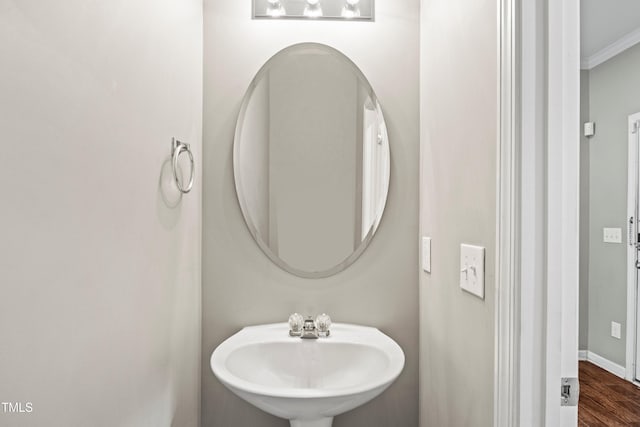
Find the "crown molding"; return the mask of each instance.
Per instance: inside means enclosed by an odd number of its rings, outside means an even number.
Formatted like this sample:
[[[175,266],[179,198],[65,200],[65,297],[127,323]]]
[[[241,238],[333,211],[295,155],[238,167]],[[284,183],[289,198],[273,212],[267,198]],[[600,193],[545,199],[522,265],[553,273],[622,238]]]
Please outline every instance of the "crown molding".
[[[581,69],[585,70],[589,70],[601,64],[640,42],[640,28],[627,34],[621,38],[590,56],[581,58]]]

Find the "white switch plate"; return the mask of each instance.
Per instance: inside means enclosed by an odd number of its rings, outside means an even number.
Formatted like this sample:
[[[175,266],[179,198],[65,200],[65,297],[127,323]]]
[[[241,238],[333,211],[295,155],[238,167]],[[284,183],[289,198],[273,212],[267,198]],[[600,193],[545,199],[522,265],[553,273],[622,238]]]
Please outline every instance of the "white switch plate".
[[[621,228],[604,228],[603,231],[603,241],[607,243],[622,243],[622,233]]]
[[[431,273],[431,237],[422,237],[422,251],[421,249],[422,260],[421,258],[422,269],[426,272]]]
[[[621,339],[621,324],[616,322],[611,321],[611,336],[618,339]]]
[[[461,244],[460,255],[460,287],[464,290],[484,300],[484,279],[485,257],[485,248],[483,247],[465,244]]]

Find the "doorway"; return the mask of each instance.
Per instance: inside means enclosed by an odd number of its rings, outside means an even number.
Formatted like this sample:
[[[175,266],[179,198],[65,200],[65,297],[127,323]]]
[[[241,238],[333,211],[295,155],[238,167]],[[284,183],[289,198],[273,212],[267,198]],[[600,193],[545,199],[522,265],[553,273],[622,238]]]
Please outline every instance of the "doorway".
[[[579,409],[579,425],[609,425],[624,413],[626,404],[636,405],[638,390],[633,384],[640,375],[635,369],[639,354],[636,335],[637,324],[638,244],[638,132],[634,130],[634,124],[640,121],[640,86],[636,83],[640,62],[640,3],[629,0],[611,3],[604,0],[582,0],[581,4],[580,145],[580,268],[579,335],[580,381],[583,386]],[[595,416],[587,404],[600,401],[620,390],[626,391]]]

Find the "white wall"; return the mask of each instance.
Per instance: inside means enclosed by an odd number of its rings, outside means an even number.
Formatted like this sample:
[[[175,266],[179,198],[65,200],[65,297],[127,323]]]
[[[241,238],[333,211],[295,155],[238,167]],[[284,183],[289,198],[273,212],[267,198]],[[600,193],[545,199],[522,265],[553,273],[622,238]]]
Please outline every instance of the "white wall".
[[[418,425],[418,291],[417,262],[418,204],[419,0],[377,0],[376,5],[376,22],[296,21],[251,20],[251,1],[206,0],[205,5],[205,103],[204,144],[206,168],[205,172],[203,240],[203,426],[286,426],[288,422],[265,414],[229,392],[214,378],[209,366],[210,353],[221,342],[244,326],[258,323],[284,321],[294,311],[315,314],[325,311],[336,321],[366,324],[378,327],[397,341],[406,353],[406,367],[397,382],[377,399],[360,408],[336,418],[334,427],[410,427]],[[389,132],[391,155],[391,173],[389,197],[382,222],[369,247],[357,261],[342,273],[323,279],[303,279],[285,272],[270,261],[257,246],[246,227],[237,201],[233,179],[232,156],[234,129],[242,98],[253,76],[269,58],[284,47],[301,42],[325,43],[345,53],[366,75],[380,100]]]
[[[497,106],[498,84],[498,2],[490,0],[423,0],[421,14],[421,129],[420,228],[423,235],[432,237],[431,274],[420,273],[420,425],[424,427],[493,426],[494,323],[496,224],[496,174],[498,110]],[[476,244],[486,248],[484,301],[460,290],[460,243]]]
[[[0,126],[2,138],[0,181],[4,183],[0,207],[0,401],[33,403],[32,414],[5,414],[0,407],[0,426],[197,426],[199,417],[200,293],[202,46],[202,3],[195,0],[135,0],[46,2],[33,0],[0,0]],[[196,188],[173,209],[164,204],[159,185],[163,163],[167,160],[172,135],[191,142],[197,162]]]

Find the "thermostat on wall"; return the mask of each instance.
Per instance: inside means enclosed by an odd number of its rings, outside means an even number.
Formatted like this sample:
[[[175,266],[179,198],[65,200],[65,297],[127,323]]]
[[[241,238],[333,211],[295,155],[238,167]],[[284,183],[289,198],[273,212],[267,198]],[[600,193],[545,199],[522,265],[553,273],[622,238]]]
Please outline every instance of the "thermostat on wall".
[[[595,135],[595,122],[587,122],[585,123],[584,124],[584,136],[586,137],[590,137]]]

